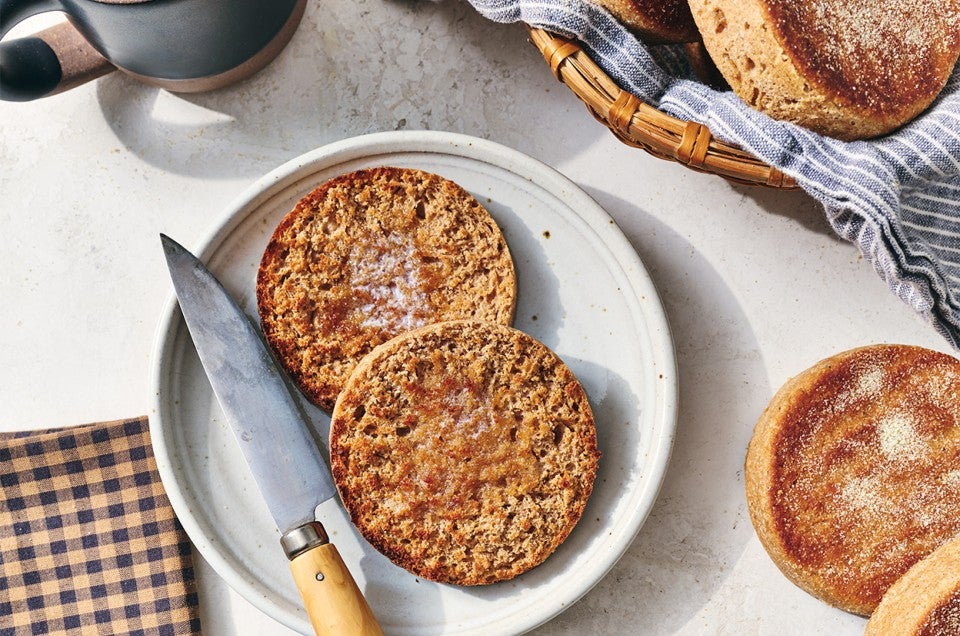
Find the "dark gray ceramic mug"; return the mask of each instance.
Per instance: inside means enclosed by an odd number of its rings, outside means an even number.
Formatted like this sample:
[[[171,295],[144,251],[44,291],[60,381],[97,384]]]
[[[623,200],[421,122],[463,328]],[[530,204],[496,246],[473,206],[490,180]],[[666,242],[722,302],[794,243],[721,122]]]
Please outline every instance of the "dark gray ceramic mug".
[[[302,17],[306,0],[0,0],[0,38],[26,17],[49,11],[63,11],[68,21],[29,37],[0,42],[0,100],[26,101],[58,93],[116,69],[148,83],[179,92],[196,92],[216,89],[247,77],[265,66],[282,50],[294,33]]]

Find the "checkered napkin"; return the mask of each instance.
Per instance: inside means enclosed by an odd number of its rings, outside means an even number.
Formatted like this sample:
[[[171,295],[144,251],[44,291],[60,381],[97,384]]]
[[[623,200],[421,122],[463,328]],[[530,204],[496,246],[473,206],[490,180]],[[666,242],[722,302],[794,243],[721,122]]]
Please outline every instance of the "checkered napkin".
[[[938,101],[924,115],[896,133],[877,140],[847,143],[820,136],[794,125],[776,121],[749,108],[731,92],[717,92],[697,82],[679,46],[645,47],[604,10],[583,0],[469,0],[482,15],[497,22],[522,22],[578,40],[594,61],[624,89],[673,116],[707,125],[716,138],[741,147],[797,180],[799,185],[823,204],[828,221],[839,236],[855,244],[896,295],[912,307],[955,347],[960,349],[960,70],[954,73]],[[842,294],[842,280],[833,285]]]
[[[167,635],[200,633],[197,595],[189,541],[177,521],[161,485],[152,451],[146,417],[38,433],[0,434],[0,636],[47,634],[112,634]]]

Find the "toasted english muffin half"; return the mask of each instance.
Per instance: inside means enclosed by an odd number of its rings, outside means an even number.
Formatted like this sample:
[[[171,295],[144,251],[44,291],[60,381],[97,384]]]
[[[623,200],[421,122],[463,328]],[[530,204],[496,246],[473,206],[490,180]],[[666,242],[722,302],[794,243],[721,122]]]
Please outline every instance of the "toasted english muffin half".
[[[555,353],[527,334],[507,326],[481,321],[450,321],[407,332],[375,348],[355,368],[336,403],[330,429],[330,457],[333,476],[349,517],[369,543],[399,566],[429,580],[460,585],[483,585],[510,579],[542,563],[566,539],[582,515],[595,480],[599,457],[594,419],[583,386]]]
[[[405,331],[438,321],[472,318],[511,324],[516,301],[516,276],[508,247],[500,228],[479,202],[459,185],[439,175],[408,168],[380,167],[355,171],[327,181],[301,199],[273,232],[259,266],[256,290],[261,327],[268,343],[297,385],[312,402],[328,412],[333,409],[336,397],[356,363],[376,346]]]

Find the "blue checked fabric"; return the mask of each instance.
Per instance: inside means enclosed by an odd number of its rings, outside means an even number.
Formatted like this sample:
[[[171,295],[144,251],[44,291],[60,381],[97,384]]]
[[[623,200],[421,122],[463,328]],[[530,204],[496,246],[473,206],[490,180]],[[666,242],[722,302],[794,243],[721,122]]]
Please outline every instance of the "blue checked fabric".
[[[152,451],[146,417],[36,433],[0,435],[0,636],[51,634],[122,634],[136,636],[172,636],[200,634],[199,608],[189,539],[177,521],[160,482]]]
[[[818,135],[797,126],[772,119],[749,108],[731,92],[718,92],[696,81],[680,46],[645,47],[604,10],[583,0],[469,0],[479,13],[494,21],[504,23],[523,22],[579,41],[586,52],[620,87],[672,116],[706,125],[717,139],[739,146],[788,175],[823,205],[828,221],[838,236],[855,244],[893,292],[933,326],[955,348],[960,349],[960,71],[955,72],[938,100],[926,113],[905,128],[875,141],[843,142]]]

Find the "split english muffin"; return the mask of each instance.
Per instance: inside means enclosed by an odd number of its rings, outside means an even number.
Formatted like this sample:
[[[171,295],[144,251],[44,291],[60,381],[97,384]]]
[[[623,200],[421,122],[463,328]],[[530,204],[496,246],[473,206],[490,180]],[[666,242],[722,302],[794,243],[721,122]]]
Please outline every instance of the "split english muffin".
[[[355,364],[374,347],[407,330],[445,320],[473,318],[508,324],[512,321],[516,298],[516,277],[507,244],[495,221],[473,196],[452,181],[424,171],[392,167],[378,167],[345,174],[322,184],[300,200],[274,231],[261,260],[256,285],[260,323],[266,339],[284,367],[308,399],[328,412],[332,410],[338,393]]]
[[[757,423],[745,462],[746,492],[750,516],[762,544],[782,572],[802,589],[841,609],[864,616],[871,614],[887,591],[911,566],[960,532],[960,361],[943,353],[905,345],[873,345],[837,354],[800,373],[779,390]]]
[[[595,479],[599,455],[593,416],[582,386],[558,356],[529,335],[509,327],[481,321],[455,321],[433,324],[401,335],[377,347],[354,369],[334,408],[330,433],[330,467],[345,507],[358,530],[377,549],[396,564],[428,580],[461,585],[482,585],[510,579],[542,563],[567,537],[583,513]]]

